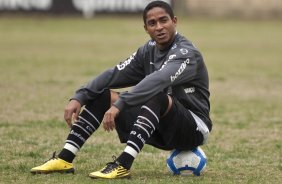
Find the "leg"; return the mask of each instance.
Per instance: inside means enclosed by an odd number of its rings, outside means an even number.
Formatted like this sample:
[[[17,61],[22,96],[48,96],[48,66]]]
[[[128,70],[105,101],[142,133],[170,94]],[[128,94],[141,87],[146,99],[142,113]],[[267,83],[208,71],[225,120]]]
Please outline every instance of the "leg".
[[[203,143],[203,136],[201,130],[192,113],[175,99],[173,99],[163,93],[160,93],[154,97],[141,107],[140,111],[132,113],[135,115],[137,114],[137,119],[131,127],[131,131],[128,131],[128,125],[121,127],[117,126],[118,133],[121,140],[123,143],[127,139],[127,144],[121,155],[113,162],[109,163],[101,170],[89,174],[90,177],[95,178],[113,179],[116,178],[126,177],[130,176],[130,169],[134,160],[143,147],[146,142],[158,148],[168,150],[176,149],[183,150],[190,150]],[[123,127],[126,130],[122,130]],[[129,137],[125,134],[129,134]],[[127,122],[122,125],[129,123]]]
[[[128,177],[130,174],[130,169],[133,162],[137,155],[143,147],[145,143],[159,126],[158,124],[161,116],[163,116],[169,112],[171,107],[172,102],[171,98],[164,93],[159,93],[145,104],[141,108],[140,112],[135,122],[131,128],[131,131],[128,138],[127,145],[123,152],[114,162],[107,164],[107,166],[100,171],[90,173],[89,177],[96,178],[105,178],[110,179],[124,177]]]
[[[86,141],[99,127],[104,114],[109,108],[111,104],[117,99],[118,95],[117,93],[106,90],[96,99],[88,103],[84,108],[80,114],[78,121],[75,122],[71,128],[70,132],[66,140],[64,147],[58,156],[58,159],[55,158],[55,154],[49,161],[42,165],[31,169],[31,173],[40,173],[63,172],[74,172],[74,169],[72,163],[77,153]]]
[[[204,139],[205,140],[203,135],[208,135],[209,131],[207,127],[203,122],[204,121],[199,122],[200,118],[198,117],[191,111],[185,107],[180,103],[179,103],[177,99],[173,99],[172,107],[168,114],[160,119],[159,128],[151,137],[146,143],[163,150],[171,150],[175,149],[182,150],[191,150],[196,147],[204,143]]]
[[[154,132],[158,129],[159,125],[160,118],[166,115],[170,110],[172,105],[172,101],[171,97],[164,93],[160,93],[154,97],[141,107],[140,115],[139,113],[136,121],[133,126],[128,139],[126,148],[122,154],[118,157],[117,161],[119,161],[125,168],[130,169],[133,162],[139,152],[140,152],[144,145]]]
[[[74,123],[67,138],[65,142],[66,143],[63,149],[58,156],[60,158],[66,161],[71,163],[74,159],[77,153],[81,148],[86,141],[99,127],[101,123],[104,113],[109,109],[111,101],[111,94],[109,90],[106,90],[105,92],[101,94],[98,98],[86,104],[79,116],[78,120]]]

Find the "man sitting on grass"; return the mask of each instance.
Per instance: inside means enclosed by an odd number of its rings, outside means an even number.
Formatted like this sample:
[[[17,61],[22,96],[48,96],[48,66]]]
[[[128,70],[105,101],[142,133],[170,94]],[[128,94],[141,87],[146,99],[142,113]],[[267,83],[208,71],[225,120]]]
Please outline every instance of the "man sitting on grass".
[[[99,127],[101,123],[106,131],[116,130],[122,143],[126,143],[125,148],[117,158],[112,162],[107,163],[103,169],[89,174],[90,178],[104,178],[109,179],[129,177],[131,167],[135,159],[142,149],[145,143],[164,150],[191,150],[205,143],[212,128],[212,123],[209,116],[210,107],[209,96],[209,84],[208,73],[202,55],[194,45],[176,31],[177,20],[170,5],[162,1],[153,1],[146,6],[143,12],[144,30],[150,35],[151,39],[126,60],[101,74],[76,92],[66,107],[64,117],[71,129],[64,146],[57,158],[54,154],[52,159],[40,166],[31,169],[31,173],[74,172],[73,161],[77,153],[86,141]],[[119,93],[112,89],[132,87],[130,91]]]

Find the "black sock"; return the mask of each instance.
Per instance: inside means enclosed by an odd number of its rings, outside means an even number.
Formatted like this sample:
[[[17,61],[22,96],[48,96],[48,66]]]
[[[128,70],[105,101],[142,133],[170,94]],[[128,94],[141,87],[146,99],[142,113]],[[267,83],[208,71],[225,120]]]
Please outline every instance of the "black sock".
[[[146,104],[141,107],[141,110],[139,115],[131,130],[128,141],[127,140],[127,145],[123,153],[118,157],[117,161],[119,161],[126,169],[130,169],[136,156],[141,150],[146,142],[151,136],[154,132],[158,126],[160,115],[162,115],[166,110],[168,106],[168,98],[166,94],[162,93],[160,93],[147,102]]]
[[[109,109],[110,105],[110,92],[111,91],[107,90],[96,99],[86,105],[80,114],[78,119],[73,125],[67,138],[65,142],[66,143],[64,147],[60,153],[59,153],[58,157],[66,161],[71,162],[73,161],[77,153],[81,148],[88,138],[98,129],[100,125],[105,112]]]
[[[74,154],[70,151],[64,148],[63,148],[61,152],[59,153],[58,157],[70,163],[72,163],[73,159],[74,161],[75,155],[76,154]]]
[[[131,155],[125,152],[123,152],[117,159],[118,162],[125,168],[129,170],[131,167],[134,160],[134,157]]]

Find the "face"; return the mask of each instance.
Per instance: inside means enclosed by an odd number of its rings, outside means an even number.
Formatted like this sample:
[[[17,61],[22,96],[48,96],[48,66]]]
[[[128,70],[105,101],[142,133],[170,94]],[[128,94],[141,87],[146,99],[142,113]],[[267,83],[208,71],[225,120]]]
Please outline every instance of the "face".
[[[177,19],[175,16],[172,20],[168,13],[163,9],[159,7],[155,7],[147,12],[146,20],[146,24],[144,26],[145,29],[152,39],[155,40],[157,45],[159,49],[163,49],[170,45],[172,42],[175,36]]]

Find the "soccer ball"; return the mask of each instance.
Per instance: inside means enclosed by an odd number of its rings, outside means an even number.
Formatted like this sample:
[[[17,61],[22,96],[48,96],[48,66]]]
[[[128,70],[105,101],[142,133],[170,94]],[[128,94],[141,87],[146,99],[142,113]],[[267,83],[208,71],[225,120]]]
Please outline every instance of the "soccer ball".
[[[167,159],[167,167],[170,172],[175,175],[181,175],[179,174],[186,175],[190,175],[192,174],[198,176],[203,172],[206,166],[207,160],[207,158],[203,150],[199,147],[196,148],[190,151],[183,151],[175,150],[171,151],[171,152]]]

